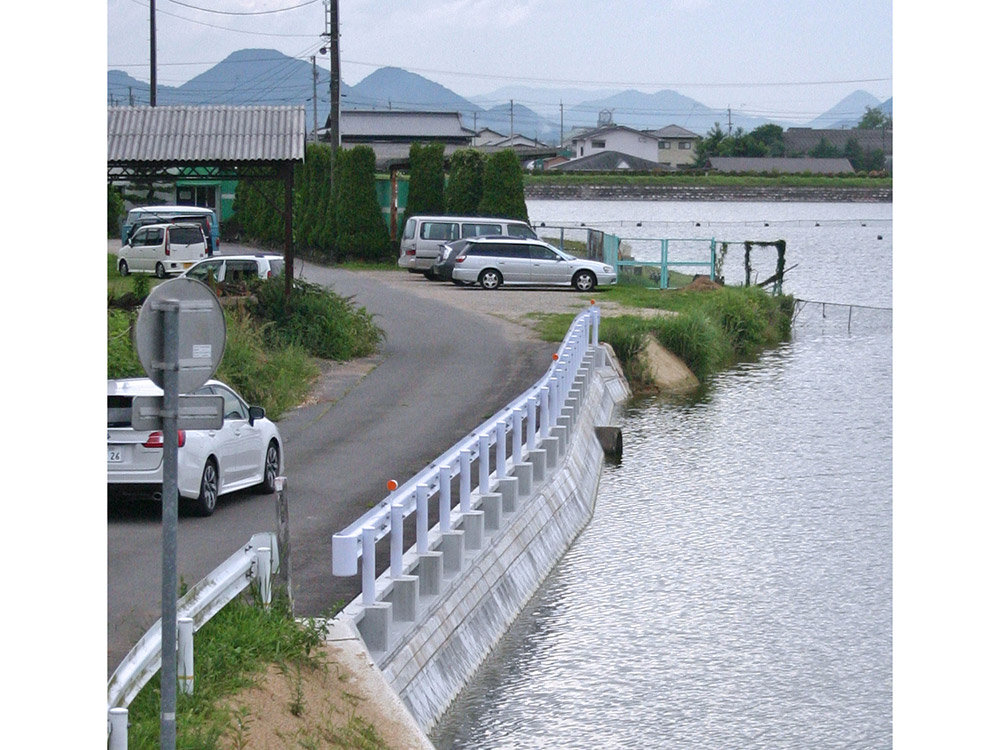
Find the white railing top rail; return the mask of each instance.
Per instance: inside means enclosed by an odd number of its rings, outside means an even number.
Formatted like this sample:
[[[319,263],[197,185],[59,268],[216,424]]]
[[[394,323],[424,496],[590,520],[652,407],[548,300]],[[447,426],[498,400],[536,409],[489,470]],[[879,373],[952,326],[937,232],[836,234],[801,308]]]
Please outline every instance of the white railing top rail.
[[[463,451],[470,452],[470,460],[478,459],[480,450],[480,437],[488,436],[488,445],[495,445],[498,425],[504,423],[508,431],[513,428],[513,415],[517,410],[526,408],[532,398],[537,399],[560,370],[565,370],[572,381],[589,347],[596,344],[601,310],[592,302],[591,307],[576,316],[545,374],[532,386],[489,419],[478,426],[427,466],[393,491],[350,525],[334,536],[334,542],[339,548],[335,553],[335,559],[345,555],[356,560],[362,556],[362,531],[367,527],[375,530],[375,541],[382,539],[390,530],[392,504],[402,505],[404,515],[408,515],[416,509],[417,486],[425,485],[429,496],[439,489],[441,467],[450,466],[450,477],[454,478],[459,472],[460,456]],[[344,544],[356,547],[354,554],[344,552]]]
[[[192,618],[196,631],[250,584],[258,574],[256,570],[256,550],[261,547],[271,547],[271,574],[275,573],[279,567],[277,536],[273,533],[262,532],[255,535],[239,550],[192,588],[178,601],[177,618]],[[145,684],[154,676],[161,666],[161,621],[157,620],[132,649],[115,670],[108,682],[107,703],[109,708],[128,706]]]

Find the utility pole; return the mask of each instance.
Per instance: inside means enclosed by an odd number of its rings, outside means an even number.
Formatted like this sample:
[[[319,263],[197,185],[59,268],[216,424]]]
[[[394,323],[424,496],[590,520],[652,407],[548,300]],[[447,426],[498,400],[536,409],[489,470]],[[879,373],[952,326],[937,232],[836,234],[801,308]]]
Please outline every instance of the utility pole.
[[[732,127],[731,108],[727,108],[728,126],[728,135],[732,135]]]
[[[313,140],[315,143],[318,139],[318,114],[317,109],[318,105],[317,100],[317,80],[318,74],[316,68],[316,57],[311,55],[313,83],[313,101],[314,117]]]
[[[513,140],[514,132],[514,118],[513,105],[513,101],[511,98],[510,103],[510,136]]]
[[[563,124],[564,108],[562,100],[560,103],[560,132],[559,147],[561,148],[563,144],[564,140],[564,126]]]
[[[156,73],[156,38],[155,15],[155,0],[150,0],[150,107],[156,107],[156,90],[157,86]]]
[[[336,153],[341,144],[340,123],[340,68],[339,45],[339,15],[338,10],[339,0],[330,0],[331,78],[331,106],[330,119],[331,159],[331,181],[334,177]]]

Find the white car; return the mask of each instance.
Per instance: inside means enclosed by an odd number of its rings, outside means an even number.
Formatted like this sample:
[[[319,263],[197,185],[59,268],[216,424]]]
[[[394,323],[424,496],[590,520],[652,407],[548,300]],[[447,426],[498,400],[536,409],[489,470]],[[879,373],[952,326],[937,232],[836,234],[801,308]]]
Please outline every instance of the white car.
[[[616,284],[616,268],[605,263],[579,258],[563,252],[543,241],[526,238],[477,238],[469,240],[467,245],[455,258],[452,279],[459,282],[477,283],[485,289],[496,289],[506,284],[571,286],[582,293],[598,287]]]
[[[252,278],[268,279],[284,273],[284,256],[276,254],[259,253],[261,254],[219,255],[197,262],[180,275],[191,277],[207,283],[240,283]]]
[[[157,278],[165,278],[169,275],[182,273],[197,261],[210,256],[208,240],[198,224],[152,224],[136,229],[128,242],[118,250],[118,270],[123,277],[135,272],[155,274]]]
[[[224,400],[224,424],[220,430],[179,430],[178,469],[178,494],[189,502],[198,515],[207,516],[213,514],[219,496],[249,487],[256,487],[263,493],[274,492],[276,478],[283,473],[283,444],[276,425],[266,418],[262,407],[249,405],[230,387],[218,380],[211,380],[194,393],[201,395],[221,395]],[[162,396],[162,390],[147,378],[108,380],[108,456],[107,473],[109,490],[149,492],[156,497],[161,496],[163,477],[163,431],[138,431],[131,428],[131,407],[134,396]]]

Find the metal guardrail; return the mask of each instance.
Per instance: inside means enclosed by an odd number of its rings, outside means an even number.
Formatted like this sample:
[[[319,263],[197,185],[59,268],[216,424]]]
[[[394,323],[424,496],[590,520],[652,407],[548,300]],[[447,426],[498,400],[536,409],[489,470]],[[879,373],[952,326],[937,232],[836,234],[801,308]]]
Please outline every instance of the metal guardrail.
[[[526,449],[533,450],[555,424],[586,353],[598,344],[600,308],[592,307],[576,316],[545,375],[525,392],[402,485],[394,489],[375,506],[332,538],[332,573],[338,576],[352,576],[358,573],[358,559],[362,561],[362,602],[372,604],[376,597],[375,543],[392,532],[391,569],[399,572],[402,555],[402,524],[409,515],[417,513],[417,549],[425,553],[427,545],[427,502],[434,493],[438,494],[444,531],[450,514],[451,480],[460,475],[460,506],[463,512],[470,510],[471,478],[470,464],[479,458],[479,492],[487,492],[491,479],[504,478],[507,464],[506,449],[507,435],[511,435],[513,460],[520,461],[522,428],[527,418]],[[495,449],[494,470],[489,470],[489,455],[491,448]]]
[[[240,593],[256,580],[261,588],[262,598],[266,604],[270,601],[270,577],[278,570],[279,562],[277,534],[262,532],[253,535],[247,543],[178,600],[177,609],[178,621],[188,620],[193,623],[193,633]],[[109,737],[127,735],[127,707],[142,688],[160,669],[162,659],[161,642],[161,622],[159,619],[142,637],[115,670],[108,682],[107,693],[107,704],[109,712]],[[193,681],[193,675],[185,673],[184,678]]]

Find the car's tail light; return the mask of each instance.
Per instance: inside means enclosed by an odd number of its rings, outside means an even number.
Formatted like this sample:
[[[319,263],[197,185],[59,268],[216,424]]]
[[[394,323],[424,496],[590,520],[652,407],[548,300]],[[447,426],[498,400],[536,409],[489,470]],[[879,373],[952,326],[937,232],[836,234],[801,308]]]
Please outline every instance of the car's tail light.
[[[407,249],[405,252],[406,255],[415,255],[415,248],[413,249]]]
[[[268,270],[266,278],[268,279],[272,278],[272,271],[270,270]]]
[[[163,432],[158,430],[151,433],[146,441],[142,445],[147,448],[163,448]],[[186,439],[186,434],[185,430],[178,430],[178,447],[183,447]]]
[[[464,262],[465,258],[464,256],[460,256],[455,259],[455,263],[460,263]]]

